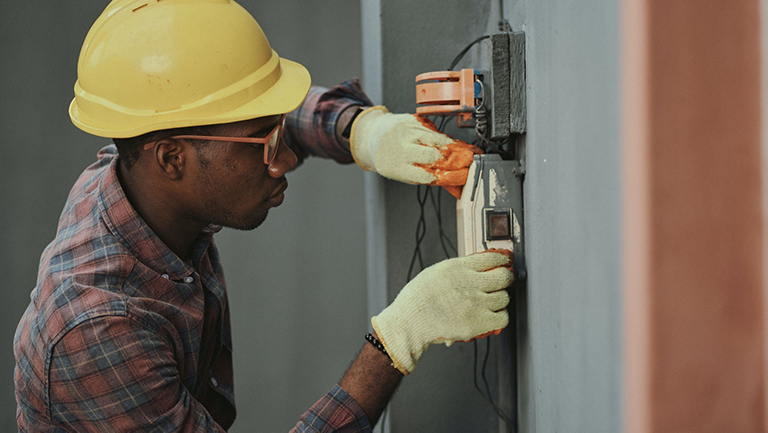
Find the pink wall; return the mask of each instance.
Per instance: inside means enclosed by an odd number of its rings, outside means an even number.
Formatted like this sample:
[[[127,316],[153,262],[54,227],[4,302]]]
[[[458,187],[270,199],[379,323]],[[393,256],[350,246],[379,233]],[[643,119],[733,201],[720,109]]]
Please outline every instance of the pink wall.
[[[750,432],[765,431],[762,239],[760,53],[759,0],[624,0],[623,33],[623,111],[624,227],[625,381],[625,430],[629,432]]]

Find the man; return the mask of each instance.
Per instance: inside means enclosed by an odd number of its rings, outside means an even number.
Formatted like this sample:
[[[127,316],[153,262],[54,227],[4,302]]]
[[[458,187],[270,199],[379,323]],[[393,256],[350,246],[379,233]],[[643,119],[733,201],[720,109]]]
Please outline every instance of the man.
[[[212,237],[223,225],[248,231],[263,223],[271,207],[280,206],[287,183],[284,176],[306,155],[330,156],[341,162],[356,161],[361,167],[407,183],[462,185],[474,148],[435,132],[412,115],[389,114],[383,107],[373,107],[354,81],[327,91],[310,87],[310,76],[302,66],[276,56],[255,20],[235,2],[224,0],[114,0],[94,24],[82,47],[71,117],[76,126],[92,134],[112,138],[115,144],[99,151],[98,161],[86,169],[71,191],[61,217],[56,237],[42,255],[37,285],[14,338],[17,420],[20,431],[124,431],[225,431],[235,420],[229,312],[224,278]],[[375,331],[340,382],[301,417],[294,431],[370,431],[401,379],[414,370],[423,351],[431,344],[473,340],[506,327],[508,296],[504,290],[512,281],[509,256],[491,252],[442,262],[423,271],[404,288],[394,303],[371,320]]]

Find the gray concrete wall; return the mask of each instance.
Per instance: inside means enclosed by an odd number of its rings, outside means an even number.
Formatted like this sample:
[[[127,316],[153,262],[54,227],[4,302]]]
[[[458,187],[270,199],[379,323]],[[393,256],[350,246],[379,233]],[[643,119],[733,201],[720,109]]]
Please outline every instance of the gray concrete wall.
[[[577,2],[558,0],[527,0],[522,4],[506,1],[505,8],[514,27],[527,32],[528,121],[527,152],[528,173],[524,184],[528,275],[528,335],[521,362],[521,409],[522,431],[617,432],[621,427],[621,340],[620,229],[619,106],[619,2],[612,0],[588,0]]]
[[[501,4],[514,29],[527,32],[528,120],[528,170],[524,190],[528,271],[527,318],[523,317],[520,368],[520,432],[615,432],[621,430],[621,361],[619,131],[619,2],[612,0],[518,0],[492,1],[428,0],[417,2],[393,0],[382,3],[383,100],[394,112],[415,110],[414,76],[418,73],[446,68],[457,52],[476,37],[496,30]],[[472,386],[472,345],[430,348],[414,375],[406,379],[391,406],[393,432],[436,431],[474,432],[499,431],[497,422]],[[402,288],[413,249],[418,212],[415,187],[388,182],[386,186],[388,278],[390,299]],[[435,216],[428,215],[427,259],[430,264],[442,257],[435,233]],[[475,50],[458,67],[476,67],[481,59]],[[445,205],[444,219],[452,223],[451,205]]]
[[[253,234],[223,230],[217,237],[227,276],[232,310],[236,384],[239,416],[231,432],[288,431],[305,409],[337,382],[360,347],[366,327],[364,220],[361,171],[354,166],[341,167],[329,161],[310,160],[289,176],[290,186],[283,206],[272,211],[266,223]],[[12,380],[13,359],[11,347],[13,333],[33,288],[40,253],[54,235],[58,217],[72,183],[83,168],[94,160],[96,151],[108,141],[82,133],[70,123],[66,110],[73,95],[78,52],[87,31],[108,1],[16,2],[1,0],[0,25],[0,191],[0,291],[5,296],[0,309],[0,396],[0,431],[15,431],[15,405]],[[334,0],[322,2],[242,0],[241,4],[254,14],[279,54],[308,66],[315,83],[329,86],[361,73],[360,6],[357,0]]]

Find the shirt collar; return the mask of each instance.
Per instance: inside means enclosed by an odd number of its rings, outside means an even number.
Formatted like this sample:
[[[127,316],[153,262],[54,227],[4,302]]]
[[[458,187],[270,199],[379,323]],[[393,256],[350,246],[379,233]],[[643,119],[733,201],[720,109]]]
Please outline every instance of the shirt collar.
[[[170,280],[182,280],[195,272],[195,268],[180,258],[163,243],[130,204],[119,181],[117,174],[117,164],[118,158],[114,158],[99,182],[99,190],[98,199],[100,211],[106,224],[115,237],[129,249],[138,260],[151,269],[159,274],[167,274]],[[193,246],[193,262],[197,265],[210,244],[214,233],[220,230],[221,226],[209,225],[201,231],[200,235]]]

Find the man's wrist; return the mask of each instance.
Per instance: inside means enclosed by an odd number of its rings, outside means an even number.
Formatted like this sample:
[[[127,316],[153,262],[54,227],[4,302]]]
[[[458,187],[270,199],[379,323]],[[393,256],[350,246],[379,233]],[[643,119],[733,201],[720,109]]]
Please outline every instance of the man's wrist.
[[[347,392],[363,409],[371,424],[375,425],[389,400],[403,377],[402,373],[393,367],[389,358],[370,344],[365,343],[360,353],[338,385]]]
[[[337,140],[348,148],[349,146],[349,132],[351,129],[352,124],[358,114],[368,107],[357,105],[351,105],[344,109],[339,115],[336,122],[335,131]]]
[[[365,335],[365,339],[378,350],[389,358],[391,359],[384,346],[381,341],[379,341],[377,337],[373,336],[373,334],[369,333]]]

